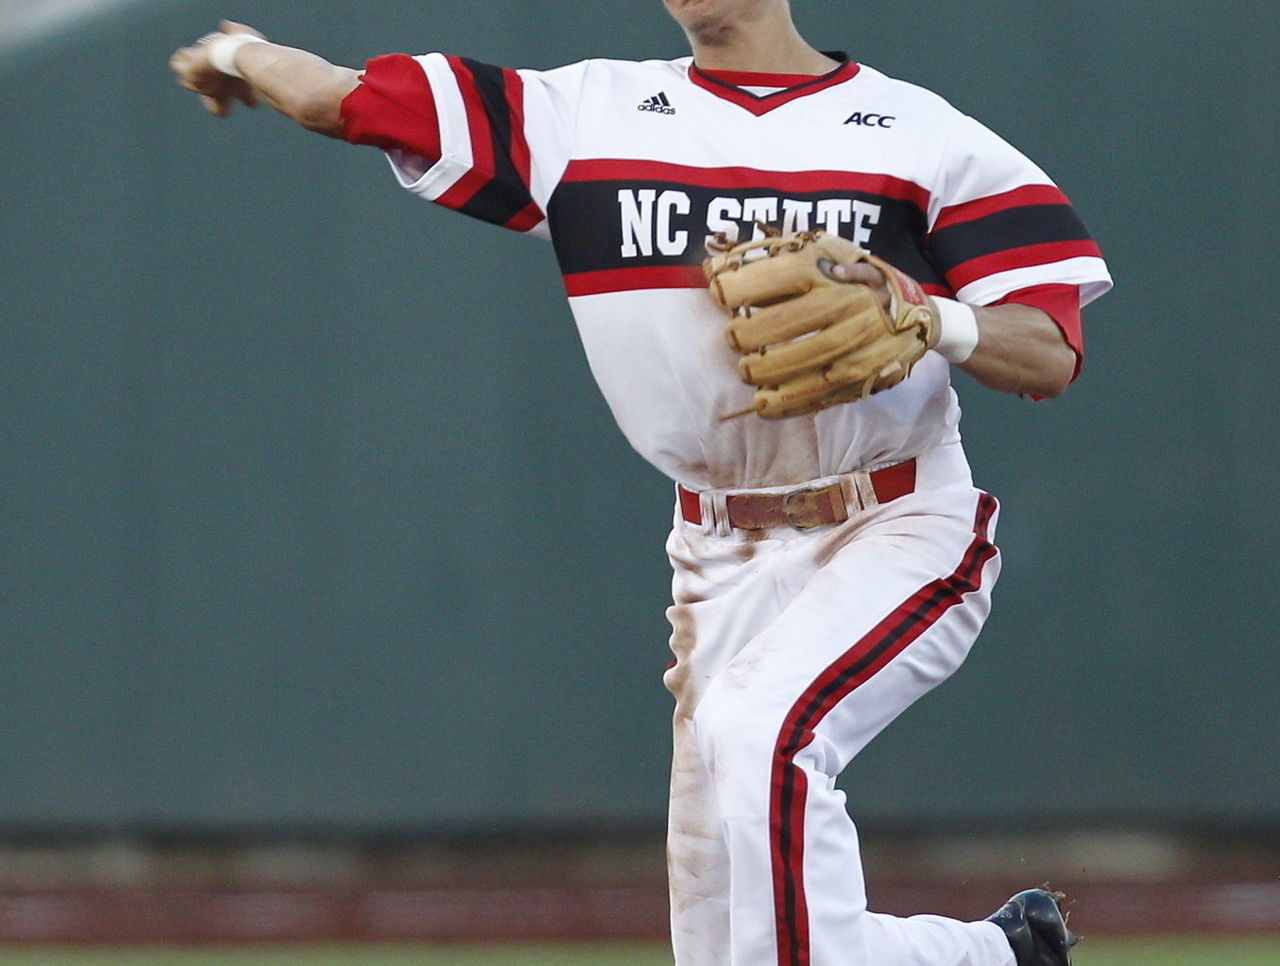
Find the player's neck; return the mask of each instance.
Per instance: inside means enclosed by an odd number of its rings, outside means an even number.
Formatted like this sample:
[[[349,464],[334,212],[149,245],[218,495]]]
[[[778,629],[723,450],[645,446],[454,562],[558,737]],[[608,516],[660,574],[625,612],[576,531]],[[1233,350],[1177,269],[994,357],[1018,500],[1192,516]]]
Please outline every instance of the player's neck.
[[[821,75],[835,69],[839,64],[809,45],[789,22],[769,30],[727,30],[712,36],[701,37],[690,34],[689,40],[696,65],[705,70],[739,71],[761,73]]]

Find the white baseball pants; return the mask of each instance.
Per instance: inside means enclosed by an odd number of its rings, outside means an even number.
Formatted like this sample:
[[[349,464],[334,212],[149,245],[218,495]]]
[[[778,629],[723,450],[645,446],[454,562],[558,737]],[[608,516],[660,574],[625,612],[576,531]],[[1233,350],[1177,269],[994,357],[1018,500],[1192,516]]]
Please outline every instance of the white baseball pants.
[[[664,680],[676,700],[668,846],[673,944],[677,966],[1013,966],[1014,957],[1002,930],[988,922],[968,923],[935,916],[894,917],[867,911],[857,834],[834,779],[891,720],[959,668],[984,622],[1000,561],[992,541],[997,511],[995,500],[974,487],[959,443],[925,453],[918,461],[916,491],[881,505],[853,511],[846,522],[805,532],[788,527],[716,534],[710,525],[687,523],[678,511],[667,549],[674,568],[671,643],[676,659]]]

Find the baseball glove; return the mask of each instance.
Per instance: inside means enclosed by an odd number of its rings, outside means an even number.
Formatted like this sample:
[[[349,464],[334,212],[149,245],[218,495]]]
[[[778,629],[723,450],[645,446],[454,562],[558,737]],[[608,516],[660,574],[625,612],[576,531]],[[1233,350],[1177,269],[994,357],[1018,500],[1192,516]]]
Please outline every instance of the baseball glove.
[[[742,354],[738,368],[743,381],[756,388],[752,410],[765,419],[774,419],[810,413],[838,404],[858,400],[898,384],[937,339],[938,326],[927,296],[913,279],[845,239],[817,230],[785,235],[769,228],[766,237],[732,246],[709,244],[714,253],[703,265],[713,300],[732,315],[726,334],[730,345]],[[835,264],[866,261],[883,273],[892,296],[888,313],[868,285],[838,281],[827,274]]]

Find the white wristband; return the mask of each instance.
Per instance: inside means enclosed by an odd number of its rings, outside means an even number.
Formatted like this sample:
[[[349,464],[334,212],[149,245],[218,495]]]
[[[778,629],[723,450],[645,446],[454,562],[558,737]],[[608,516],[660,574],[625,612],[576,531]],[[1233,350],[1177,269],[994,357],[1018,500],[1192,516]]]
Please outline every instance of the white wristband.
[[[220,72],[236,78],[243,78],[235,62],[236,54],[241,47],[250,43],[268,43],[264,38],[248,33],[221,34],[208,42],[207,56],[211,65]]]
[[[976,314],[971,306],[951,299],[934,296],[932,300],[938,314],[939,338],[934,348],[949,361],[954,364],[960,364],[967,360],[977,346],[979,335]]]

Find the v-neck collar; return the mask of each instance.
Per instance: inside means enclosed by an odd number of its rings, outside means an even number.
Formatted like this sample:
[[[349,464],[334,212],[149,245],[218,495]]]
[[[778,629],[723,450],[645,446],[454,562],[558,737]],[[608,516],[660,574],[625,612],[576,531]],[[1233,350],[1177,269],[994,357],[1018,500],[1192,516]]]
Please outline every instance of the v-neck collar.
[[[760,116],[801,97],[822,91],[851,79],[858,73],[860,66],[838,51],[827,54],[843,61],[839,66],[826,74],[817,76],[736,71],[703,70],[693,63],[689,64],[688,75],[692,83],[708,92],[738,105],[755,115]],[[744,89],[751,86],[779,87],[783,89],[768,94],[758,95]]]

